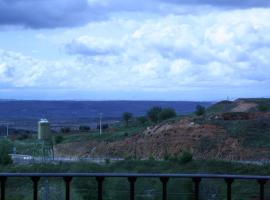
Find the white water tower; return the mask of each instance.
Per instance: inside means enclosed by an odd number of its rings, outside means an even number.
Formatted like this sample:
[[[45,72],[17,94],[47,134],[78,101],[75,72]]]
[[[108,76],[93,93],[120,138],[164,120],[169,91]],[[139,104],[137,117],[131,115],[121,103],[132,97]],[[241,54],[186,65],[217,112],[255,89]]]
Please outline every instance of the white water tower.
[[[41,119],[38,123],[38,139],[41,140],[50,140],[51,138],[50,125],[48,120],[46,119]]]
[[[50,124],[48,120],[46,119],[40,119],[42,120],[38,121],[38,138],[37,143],[38,147],[41,147],[41,149],[37,148],[36,150],[38,155],[40,155],[40,152],[38,151],[42,150],[42,155],[43,161],[47,161],[54,160],[53,144],[52,137],[50,129]]]

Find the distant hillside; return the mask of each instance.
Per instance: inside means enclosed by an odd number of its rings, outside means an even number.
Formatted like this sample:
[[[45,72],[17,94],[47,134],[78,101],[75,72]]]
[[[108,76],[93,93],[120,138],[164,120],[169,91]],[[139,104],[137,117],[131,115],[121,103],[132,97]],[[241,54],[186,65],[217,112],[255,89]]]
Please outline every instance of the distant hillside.
[[[22,127],[36,126],[36,122],[41,118],[46,118],[55,123],[67,123],[71,124],[73,123],[77,124],[89,122],[98,119],[99,113],[103,113],[103,119],[107,120],[114,119],[118,119],[122,117],[122,113],[126,111],[133,113],[134,116],[144,115],[148,109],[154,106],[167,107],[174,108],[178,114],[185,114],[193,112],[197,104],[199,104],[207,107],[212,104],[209,102],[199,102],[177,101],[23,101],[1,100],[0,103],[0,121],[6,121],[6,120],[14,122]]]
[[[207,113],[210,114],[215,114],[229,112],[255,112],[260,111],[264,109],[266,111],[270,109],[270,98],[241,98],[234,101],[226,101],[228,100],[217,102],[219,103],[214,104],[207,109]]]

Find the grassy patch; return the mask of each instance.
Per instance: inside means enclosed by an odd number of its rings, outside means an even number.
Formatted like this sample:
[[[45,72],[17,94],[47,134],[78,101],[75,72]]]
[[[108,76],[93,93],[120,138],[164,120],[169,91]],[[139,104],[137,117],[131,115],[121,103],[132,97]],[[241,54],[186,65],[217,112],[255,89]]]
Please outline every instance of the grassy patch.
[[[240,139],[243,143],[243,145],[251,147],[263,147],[270,148],[270,119],[262,119],[260,120],[230,120],[226,121],[222,120],[212,121],[211,123],[221,126],[226,130],[230,137],[231,136]]]
[[[75,134],[63,135],[63,142],[65,143],[79,141],[93,140],[102,141],[113,141],[122,139],[126,137],[129,137],[136,134],[142,133],[144,129],[144,127],[136,126],[130,126],[126,127],[125,126],[121,127],[115,127],[111,130],[108,130],[104,131],[100,136],[100,133],[98,131],[94,132],[83,133]]]

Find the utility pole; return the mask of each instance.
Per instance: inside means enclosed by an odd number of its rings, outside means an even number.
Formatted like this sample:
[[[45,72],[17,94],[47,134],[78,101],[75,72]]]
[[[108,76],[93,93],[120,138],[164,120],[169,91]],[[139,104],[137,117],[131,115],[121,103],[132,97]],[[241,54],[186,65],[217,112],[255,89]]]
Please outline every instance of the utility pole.
[[[0,122],[0,125],[6,126],[6,137],[10,136],[9,135],[9,122]]]
[[[102,134],[102,113],[99,114],[100,124],[99,122],[100,135]]]
[[[7,133],[6,131],[7,134],[7,138],[9,135],[9,124],[8,123],[6,124],[7,128]]]

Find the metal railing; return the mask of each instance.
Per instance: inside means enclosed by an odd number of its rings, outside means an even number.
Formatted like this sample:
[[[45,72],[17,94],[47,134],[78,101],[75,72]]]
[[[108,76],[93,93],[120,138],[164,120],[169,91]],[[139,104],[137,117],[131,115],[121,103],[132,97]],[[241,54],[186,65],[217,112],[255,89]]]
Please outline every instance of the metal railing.
[[[162,199],[167,200],[167,184],[170,179],[180,179],[187,178],[192,180],[194,185],[194,199],[199,200],[200,188],[200,183],[202,179],[220,179],[224,180],[227,186],[227,200],[232,200],[232,185],[235,180],[254,180],[258,182],[259,188],[258,195],[260,198],[260,200],[263,200],[265,195],[264,188],[266,183],[270,178],[270,176],[262,176],[240,175],[229,175],[207,174],[168,174],[132,173],[0,173],[1,191],[1,200],[5,200],[5,196],[6,182],[8,178],[17,177],[27,177],[31,178],[33,185],[33,199],[36,200],[38,199],[38,183],[41,177],[56,177],[63,178],[65,185],[65,199],[70,200],[70,185],[73,177],[92,177],[96,178],[97,186],[98,200],[103,200],[103,181],[107,178],[112,178],[116,177],[121,178],[127,178],[129,182],[129,192],[130,200],[135,200],[135,183],[138,178],[159,178],[161,182],[162,186]]]

